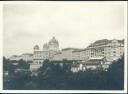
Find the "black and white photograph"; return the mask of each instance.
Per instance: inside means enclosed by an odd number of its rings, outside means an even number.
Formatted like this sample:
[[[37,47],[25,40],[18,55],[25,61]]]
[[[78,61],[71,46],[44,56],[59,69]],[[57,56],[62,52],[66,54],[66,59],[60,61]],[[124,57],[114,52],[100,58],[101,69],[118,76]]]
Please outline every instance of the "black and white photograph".
[[[122,2],[114,2],[110,1],[106,3],[102,2],[64,2],[58,3],[52,2],[40,4],[4,4],[3,7],[3,90],[86,90],[100,90],[98,91],[107,90],[124,90],[126,84],[125,79],[126,66],[125,57],[127,52],[125,51],[127,38],[126,25],[126,3]]]

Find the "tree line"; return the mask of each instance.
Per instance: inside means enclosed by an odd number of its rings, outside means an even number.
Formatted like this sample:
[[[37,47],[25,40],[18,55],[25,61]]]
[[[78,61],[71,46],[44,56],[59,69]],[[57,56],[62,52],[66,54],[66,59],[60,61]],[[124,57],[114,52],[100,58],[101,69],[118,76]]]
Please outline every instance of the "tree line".
[[[19,61],[18,65],[14,65],[11,63],[13,62],[8,59],[4,58],[3,61],[3,65],[4,71],[8,71],[9,72],[8,76],[4,76],[4,81],[3,85],[4,89],[13,90],[123,90],[124,88],[124,56],[116,61],[113,62],[110,66],[108,70],[109,71],[98,70],[94,70],[80,71],[75,73],[71,72],[71,61],[64,61],[66,60],[59,62],[54,62],[47,60],[45,60],[43,66],[37,71],[37,75],[31,75],[33,74],[29,71],[23,71],[15,72],[15,69],[20,68],[29,70],[29,64],[23,60]],[[63,66],[60,66],[60,63],[63,63]]]

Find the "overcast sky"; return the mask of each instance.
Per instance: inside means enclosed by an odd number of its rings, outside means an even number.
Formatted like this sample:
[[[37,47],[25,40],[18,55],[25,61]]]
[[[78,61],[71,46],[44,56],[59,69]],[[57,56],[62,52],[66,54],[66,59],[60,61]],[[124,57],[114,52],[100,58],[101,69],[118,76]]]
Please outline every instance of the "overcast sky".
[[[19,55],[26,52],[31,53],[33,52],[33,46],[37,44],[41,47],[39,48],[42,49],[43,44],[47,42],[54,36],[56,37],[60,44],[60,49],[68,47],[83,48],[87,47],[89,44],[97,40],[102,39],[123,39],[124,37],[124,7],[123,5],[95,4],[88,4],[90,5],[85,4],[79,5],[81,4],[72,4],[58,5],[52,4],[48,5],[49,4],[45,5],[4,5],[4,21],[4,55],[6,56],[15,55]]]

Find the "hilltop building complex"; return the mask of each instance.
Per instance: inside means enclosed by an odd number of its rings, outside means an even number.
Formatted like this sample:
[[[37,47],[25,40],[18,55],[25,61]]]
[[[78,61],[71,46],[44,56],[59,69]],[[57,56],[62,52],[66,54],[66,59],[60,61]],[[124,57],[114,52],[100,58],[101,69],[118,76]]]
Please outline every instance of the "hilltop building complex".
[[[98,40],[91,44],[85,48],[81,49],[75,48],[67,48],[60,50],[59,48],[59,44],[58,40],[54,37],[52,37],[52,39],[48,41],[50,42],[44,44],[42,48],[44,49],[42,49],[37,45],[34,46],[34,49],[33,54],[27,53],[23,54],[19,56],[14,55],[10,57],[10,60],[14,60],[19,61],[17,60],[23,59],[25,61],[31,61],[34,63],[30,63],[30,69],[31,71],[36,70],[42,66],[44,61],[45,60],[47,59],[51,61],[62,61],[64,60],[73,61],[74,63],[71,69],[71,70],[75,72],[81,70],[81,69],[84,70],[87,68],[97,69],[95,68],[101,66],[104,68],[108,68],[112,61],[119,59],[124,53],[124,40],[119,40],[115,39],[111,40],[106,39]]]
[[[45,59],[49,59],[51,61],[60,61],[65,60],[80,61],[85,62],[91,60],[93,58],[95,58],[95,60],[101,58],[105,58],[106,60],[106,62],[113,62],[111,61],[116,60],[122,56],[124,52],[124,40],[118,40],[114,39],[112,40],[104,39],[96,41],[88,46],[88,47],[83,49],[71,48],[67,48],[60,50],[59,48],[59,44],[58,39],[57,41],[55,37],[53,37],[49,42],[44,44],[43,46],[43,50],[40,49],[38,45],[34,46],[33,60],[33,64],[31,64],[31,68],[29,69],[36,69],[41,66],[42,66],[43,62]]]

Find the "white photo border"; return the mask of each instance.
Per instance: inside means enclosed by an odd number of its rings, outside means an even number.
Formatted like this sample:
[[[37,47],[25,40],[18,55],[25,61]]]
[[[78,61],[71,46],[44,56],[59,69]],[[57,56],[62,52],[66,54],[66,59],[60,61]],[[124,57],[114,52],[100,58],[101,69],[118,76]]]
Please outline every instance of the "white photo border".
[[[128,2],[126,1],[89,1],[91,2],[87,1],[74,1],[76,2],[70,1],[12,1],[14,2],[10,1],[1,1],[0,4],[0,46],[1,44],[0,49],[0,92],[3,93],[127,93],[127,57],[128,59],[127,54],[127,27],[127,4]],[[125,59],[124,74],[125,72],[124,79],[124,90],[3,90],[3,66],[2,62],[3,54],[3,13],[2,15],[3,11],[2,8],[4,4],[15,4],[19,5],[17,4],[33,5],[42,5],[57,4],[57,5],[62,4],[107,4],[120,5],[124,5],[125,7],[125,20],[124,18],[125,24],[124,28],[125,32],[125,47],[124,45],[125,49]]]

